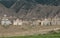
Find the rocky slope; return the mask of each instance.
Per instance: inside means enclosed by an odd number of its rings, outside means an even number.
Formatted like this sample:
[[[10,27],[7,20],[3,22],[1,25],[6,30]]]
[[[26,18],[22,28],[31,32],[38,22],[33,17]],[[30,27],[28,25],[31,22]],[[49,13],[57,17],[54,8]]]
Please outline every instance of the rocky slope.
[[[4,15],[5,14],[7,14],[7,16],[11,16],[9,15],[13,16],[15,12],[11,9],[7,8],[2,4],[0,2],[0,17]]]
[[[38,1],[34,0],[18,0],[13,3],[15,4],[11,3],[13,4],[8,8],[7,8],[3,6],[2,8],[0,4],[0,8],[3,9],[4,8],[6,10],[3,10],[4,14],[7,14],[7,10],[8,11],[8,15],[14,15],[21,18],[25,18],[30,19],[34,18],[38,19],[48,17],[46,18],[51,17],[55,17],[57,14],[59,18],[60,16],[60,8],[59,4],[60,6],[60,1],[58,0],[51,0],[47,1],[49,0],[44,1],[46,2],[42,1],[36,0]],[[10,4],[10,3],[9,2],[9,4]],[[4,13],[4,11],[5,11],[5,12]]]

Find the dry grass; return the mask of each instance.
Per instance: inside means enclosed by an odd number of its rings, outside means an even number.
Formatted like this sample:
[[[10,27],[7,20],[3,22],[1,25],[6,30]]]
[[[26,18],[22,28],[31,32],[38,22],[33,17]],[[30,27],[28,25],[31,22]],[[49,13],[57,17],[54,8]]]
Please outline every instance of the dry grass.
[[[55,25],[53,26],[38,26],[40,25],[34,26],[29,26],[25,25],[19,26],[14,26],[13,25],[9,26],[8,28],[6,28],[2,26],[0,26],[0,36],[12,36],[21,35],[19,36],[23,35],[21,36],[27,35],[40,34],[40,33],[43,34],[48,32],[57,28],[60,28],[60,26]]]

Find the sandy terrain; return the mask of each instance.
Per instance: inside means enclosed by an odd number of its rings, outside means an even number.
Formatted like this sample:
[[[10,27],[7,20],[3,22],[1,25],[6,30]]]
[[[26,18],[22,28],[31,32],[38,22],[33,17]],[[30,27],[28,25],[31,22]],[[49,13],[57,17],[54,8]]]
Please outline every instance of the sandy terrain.
[[[57,30],[60,29],[60,26],[55,26],[57,25],[51,26],[12,26],[12,25],[8,27],[7,28],[2,26],[0,26],[0,36],[21,36],[28,35],[39,34],[43,34],[53,30]]]

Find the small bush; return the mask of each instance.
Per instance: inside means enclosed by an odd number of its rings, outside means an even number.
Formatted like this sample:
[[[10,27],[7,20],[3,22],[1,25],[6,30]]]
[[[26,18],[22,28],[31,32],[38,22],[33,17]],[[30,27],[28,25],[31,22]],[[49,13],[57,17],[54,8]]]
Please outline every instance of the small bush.
[[[53,30],[51,31],[49,31],[48,34],[56,34],[57,32]]]

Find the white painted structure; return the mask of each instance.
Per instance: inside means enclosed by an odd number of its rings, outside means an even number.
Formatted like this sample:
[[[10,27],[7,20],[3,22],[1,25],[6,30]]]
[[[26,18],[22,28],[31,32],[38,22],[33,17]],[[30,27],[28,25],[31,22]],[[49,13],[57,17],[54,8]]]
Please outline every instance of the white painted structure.
[[[6,19],[2,19],[1,24],[2,25],[8,25],[12,24],[10,20]]]
[[[13,25],[22,25],[23,24],[22,20],[16,19],[17,20],[13,20]]]
[[[49,25],[50,25],[50,21],[47,19],[45,19],[41,21],[41,26],[46,25],[44,26]]]
[[[51,23],[53,24],[51,25],[60,25],[60,18],[53,18]]]
[[[12,24],[10,20],[6,17],[6,16],[5,14],[1,21],[1,25],[8,25]]]

